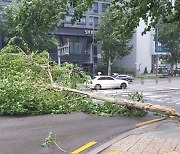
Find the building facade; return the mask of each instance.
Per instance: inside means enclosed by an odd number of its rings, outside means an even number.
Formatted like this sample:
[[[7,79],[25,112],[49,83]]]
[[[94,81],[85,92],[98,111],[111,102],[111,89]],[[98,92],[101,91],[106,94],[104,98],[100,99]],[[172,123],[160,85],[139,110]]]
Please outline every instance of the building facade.
[[[56,37],[59,43],[58,50],[58,58],[56,53],[51,52],[50,54],[53,60],[57,61],[60,64],[64,62],[69,62],[82,67],[85,71],[95,75],[98,63],[98,54],[99,56],[101,52],[101,48],[100,45],[95,45],[94,42],[94,33],[97,29],[97,26],[100,19],[101,15],[110,5],[110,1],[106,1],[100,2],[101,1],[96,1],[95,3],[94,1],[92,8],[88,9],[83,15],[80,21],[78,21],[73,25],[71,25],[71,20],[73,13],[73,9],[70,9],[69,14],[65,19],[64,23],[64,27],[57,27],[57,28],[53,33]]]
[[[153,56],[155,53],[154,33],[154,31],[147,32],[146,34],[142,35],[142,33],[145,27],[146,27],[145,23],[141,20],[138,27],[135,30],[134,36],[133,37],[130,43],[133,47],[131,54],[128,55],[122,58],[115,61],[115,65],[123,67],[131,68],[135,69],[137,75],[144,73],[145,67],[146,67],[148,72],[152,72],[151,71],[153,65],[153,61],[155,63],[153,60]]]

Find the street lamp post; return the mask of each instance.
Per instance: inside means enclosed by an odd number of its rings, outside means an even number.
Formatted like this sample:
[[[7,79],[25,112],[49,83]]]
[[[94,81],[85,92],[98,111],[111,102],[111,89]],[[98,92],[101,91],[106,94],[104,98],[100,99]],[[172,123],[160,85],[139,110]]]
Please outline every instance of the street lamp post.
[[[93,35],[92,48],[92,65],[93,77],[95,74],[95,68],[94,55],[94,45],[95,41],[94,34],[94,25],[95,27],[94,22],[94,17],[93,20]]]
[[[137,76],[137,61],[135,64],[135,76]]]
[[[155,60],[156,64],[156,78],[157,80],[158,70],[158,58],[159,60],[158,51],[158,28],[157,25],[155,31],[156,29],[155,34],[156,34],[155,45],[155,50],[157,54],[156,55],[156,62]]]

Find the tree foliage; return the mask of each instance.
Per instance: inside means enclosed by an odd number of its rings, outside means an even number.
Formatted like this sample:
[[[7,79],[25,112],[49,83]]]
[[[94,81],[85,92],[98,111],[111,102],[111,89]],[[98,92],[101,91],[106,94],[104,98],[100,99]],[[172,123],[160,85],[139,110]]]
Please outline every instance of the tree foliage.
[[[33,51],[39,50],[40,51],[47,50],[51,48],[58,43],[55,40],[53,35],[49,35],[48,32],[51,34],[53,30],[57,27],[60,20],[60,19],[64,19],[65,17],[68,13],[69,8],[73,7],[74,9],[74,15],[72,20],[72,24],[74,22],[81,17],[82,13],[89,7],[92,5],[92,1],[87,1],[83,2],[80,0],[61,0],[63,1],[55,0],[22,0],[22,2],[16,3],[12,3],[12,5],[9,5],[4,9],[0,18],[0,32],[4,34],[7,39],[6,42],[8,42],[8,40],[12,38],[16,38],[15,42],[13,42],[17,45],[19,45],[19,40],[24,40],[28,45],[32,52]]]
[[[179,0],[175,0],[175,3],[173,3],[169,0],[129,0],[131,1],[123,0],[112,0],[113,7],[118,9],[122,9],[126,11],[127,14],[129,14],[129,17],[126,27],[137,27],[139,24],[140,19],[143,19],[147,26],[144,31],[145,34],[147,30],[148,31],[153,27],[155,27],[160,19],[163,20],[164,23],[173,23],[177,21],[180,21],[180,2]],[[117,14],[117,18],[119,18],[118,16]]]
[[[48,35],[48,32],[52,32],[58,25],[60,19],[64,19],[68,12],[70,8],[74,8],[74,15],[73,13],[72,23],[81,18],[83,13],[89,8],[91,8],[94,0],[40,0],[21,0],[23,1],[17,4],[13,2],[13,5],[6,7],[3,12],[0,18],[0,31],[7,37],[7,43],[9,39],[13,37],[18,37],[18,39],[15,43],[17,44],[19,38],[24,40],[29,44],[30,49],[43,51],[44,49],[48,49],[57,44],[52,35]],[[133,0],[129,1],[123,0],[111,0],[112,4],[112,8],[114,8],[117,10],[124,10],[129,17],[124,25],[127,28],[133,29],[139,25],[140,18],[144,20],[148,26],[145,30],[146,31],[153,27],[158,23],[159,19],[163,19],[163,22],[172,23],[180,20],[180,1],[176,0],[174,5],[168,0]],[[121,19],[121,15],[117,14],[114,14],[114,19]],[[124,30],[128,32],[128,29],[124,29]]]
[[[160,23],[158,26],[158,41],[167,48],[167,49],[169,53],[166,57],[165,55],[164,57],[167,61],[168,62],[173,65],[178,63],[179,61],[180,63],[180,27],[179,29],[178,21],[177,21],[173,23]]]
[[[98,26],[98,29],[95,35],[97,40],[97,42],[102,44],[103,55],[103,59],[106,64],[111,65],[117,58],[121,58],[124,56],[128,55],[130,52],[132,47],[129,44],[130,41],[133,35],[133,30],[135,30],[124,26],[128,18],[125,13],[120,10],[112,9],[108,9],[102,16],[101,20]],[[121,16],[121,18],[118,18],[118,20],[114,18],[118,13],[119,17]],[[108,73],[109,75],[112,73]],[[127,31],[124,30],[127,29]],[[109,60],[109,64],[108,62]]]
[[[59,19],[63,19],[68,13],[70,7],[74,7],[74,16],[72,20],[72,24],[75,20],[80,18],[82,14],[87,8],[92,6],[92,0],[88,0],[84,1],[80,0],[61,0],[63,1],[55,0],[22,0],[22,2],[8,6],[4,10],[0,19],[0,29],[7,39],[7,46],[0,51],[0,68],[1,72],[0,81],[0,115],[20,115],[28,114],[35,115],[53,113],[69,113],[72,111],[80,111],[100,115],[114,115],[118,114],[140,116],[145,115],[146,112],[136,109],[128,109],[125,107],[119,105],[115,105],[111,103],[99,104],[95,104],[89,99],[80,95],[72,93],[68,91],[56,91],[48,88],[48,84],[59,84],[63,86],[68,86],[73,88],[77,88],[77,83],[86,81],[87,77],[81,70],[81,69],[70,64],[65,64],[61,67],[54,63],[50,66],[49,63],[49,54],[42,49],[47,49],[52,46],[50,45],[55,43],[54,39],[48,35],[48,31],[53,31],[57,25]],[[35,52],[33,51],[41,51],[41,53]]]
[[[84,101],[84,99],[75,94],[71,94],[64,92],[57,92],[48,90],[48,85],[51,84],[51,80],[49,72],[51,72],[53,78],[53,82],[65,86],[74,87],[78,83],[82,82],[86,79],[86,75],[80,70],[75,72],[74,69],[78,70],[80,68],[76,68],[71,64],[64,64],[63,68],[55,64],[52,66],[49,65],[49,55],[47,52],[35,53],[34,52],[28,55],[23,52],[20,48],[16,46],[9,45],[1,50],[0,55],[0,68],[1,72],[0,81],[0,115],[10,115],[33,114],[58,113],[67,113],[71,112],[71,106],[66,102],[80,101],[78,102]],[[69,97],[69,99],[65,99]]]
[[[21,0],[23,1],[13,6],[10,6],[4,10],[3,19],[1,16],[1,23],[0,30],[6,33],[8,38],[12,36],[17,36],[25,38],[31,43],[34,43],[33,47],[35,48],[43,45],[48,47],[54,40],[47,35],[47,32],[55,29],[60,19],[64,19],[68,12],[70,8],[74,8],[74,14],[72,19],[72,23],[79,19],[82,15],[87,9],[92,7],[93,0],[61,0],[63,1],[55,0]],[[168,23],[172,23],[180,20],[180,0],[175,0],[174,4],[167,0],[133,0],[129,1],[125,0],[111,0],[112,4],[112,8],[120,10],[124,10],[129,16],[125,25],[125,27],[129,27],[134,28],[138,26],[140,19],[143,19],[148,26],[144,31],[150,30],[151,27],[155,27],[159,20],[159,19],[163,19],[163,22]],[[115,14],[115,18],[121,18],[120,14]]]
[[[93,103],[90,99],[85,96],[80,95],[76,93],[72,93],[68,91],[57,91],[54,89],[50,89],[51,81],[51,77],[52,75],[53,84],[55,84],[68,87],[77,88],[77,83],[85,82],[88,78],[80,68],[76,67],[71,64],[66,63],[61,67],[54,63],[53,65],[49,66],[49,55],[46,51],[39,53],[35,53],[33,52],[28,55],[24,52],[17,46],[12,45],[8,45],[0,51],[0,68],[1,72],[0,81],[0,115],[24,115],[31,114],[29,115],[52,114],[69,113],[73,111],[79,111],[103,116],[107,116],[120,114],[128,116],[142,116],[146,114],[146,112],[138,109],[128,109],[120,105],[116,105],[111,103],[97,104]]]

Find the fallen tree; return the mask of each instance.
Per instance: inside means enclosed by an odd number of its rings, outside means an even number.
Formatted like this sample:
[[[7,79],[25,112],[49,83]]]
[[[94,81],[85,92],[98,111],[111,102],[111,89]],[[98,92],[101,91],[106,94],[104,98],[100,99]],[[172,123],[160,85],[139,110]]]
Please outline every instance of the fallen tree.
[[[87,96],[88,97],[92,99],[102,100],[102,101],[115,103],[116,104],[126,106],[128,108],[135,108],[144,110],[154,112],[160,113],[165,115],[170,116],[180,117],[180,113],[179,113],[174,109],[165,106],[161,106],[148,103],[142,103],[134,101],[121,98],[113,97],[109,97],[101,95],[98,95],[91,92],[86,92],[78,90],[65,87],[60,86],[56,84],[52,84],[54,85],[50,85],[50,87],[48,89],[59,91],[66,91],[76,93]]]
[[[49,56],[47,52],[27,54],[16,46],[10,45],[1,50],[0,55],[0,68],[1,72],[0,81],[0,115],[20,115],[29,114],[33,115],[46,114],[52,114],[69,113],[73,111],[77,111],[100,115],[114,115],[119,114],[127,116],[142,116],[146,114],[145,111],[150,111],[164,114],[169,116],[173,116],[180,117],[180,114],[173,109],[165,107],[153,105],[154,104],[141,103],[136,101],[128,100],[122,98],[108,97],[88,92],[77,90],[77,85],[75,85],[81,81],[84,82],[86,78],[81,71],[77,68],[70,64],[61,67],[56,64],[50,65],[49,60]],[[96,104],[92,102],[92,98],[99,100],[106,101],[102,104]]]

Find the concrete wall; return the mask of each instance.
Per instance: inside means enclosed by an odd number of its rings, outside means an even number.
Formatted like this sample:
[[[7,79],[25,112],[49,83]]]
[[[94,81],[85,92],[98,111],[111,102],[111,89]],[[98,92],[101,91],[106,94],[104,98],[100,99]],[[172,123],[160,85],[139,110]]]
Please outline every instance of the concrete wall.
[[[142,36],[142,32],[146,26],[142,20],[140,21],[140,25],[137,29],[137,50],[136,48],[137,52],[137,65],[140,73],[143,73],[146,66],[149,73],[151,70],[151,65],[152,57],[151,59],[152,52],[152,48],[154,44],[152,42],[153,36],[151,32],[147,32],[146,34]]]
[[[151,71],[152,59],[152,55],[154,52],[154,47],[153,34],[152,30],[151,32],[148,32],[142,36],[141,34],[146,26],[144,22],[141,19],[139,26],[136,30],[134,35],[130,43],[131,45],[132,43],[133,47],[131,54],[126,56],[121,59],[116,60],[116,61],[114,64],[121,67],[134,68],[136,69],[137,74],[145,73],[144,72],[144,70],[146,66],[149,73]]]
[[[134,46],[133,47],[132,50],[130,54],[126,56],[121,58],[122,59],[117,59],[114,64],[115,65],[122,67],[133,68],[135,68],[136,59],[137,59],[136,49],[137,47],[136,48],[137,44],[137,37],[136,30],[130,43],[130,45]]]

